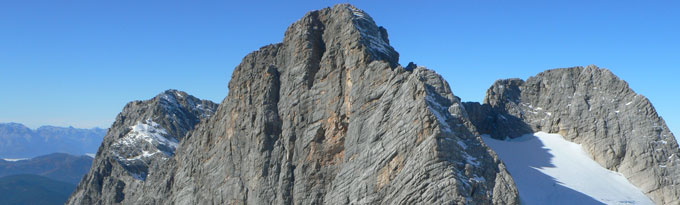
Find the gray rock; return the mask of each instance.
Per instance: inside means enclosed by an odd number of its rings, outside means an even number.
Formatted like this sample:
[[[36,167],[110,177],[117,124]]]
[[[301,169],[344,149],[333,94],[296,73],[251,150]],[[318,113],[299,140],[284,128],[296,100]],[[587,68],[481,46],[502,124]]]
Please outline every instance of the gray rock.
[[[625,81],[621,80],[610,71],[593,66],[549,70],[529,79],[525,82],[519,79],[499,80],[489,89],[483,105],[472,103],[465,103],[466,109],[475,111],[470,113],[472,120],[482,133],[489,134],[495,138],[516,137],[523,134],[541,131],[560,134],[568,140],[580,144],[599,163],[605,168],[622,173],[629,180],[658,204],[680,204],[680,166],[678,158],[680,151],[673,135],[647,98],[634,92]]]
[[[453,95],[448,84],[436,73],[423,67],[417,67],[410,73],[398,64],[398,54],[389,44],[386,30],[376,25],[368,14],[350,5],[342,4],[333,7],[310,12],[287,29],[283,43],[266,46],[248,55],[234,71],[229,86],[229,94],[211,118],[197,125],[180,144],[174,157],[163,164],[144,180],[131,185],[112,176],[103,187],[109,190],[123,190],[124,195],[112,196],[102,201],[93,201],[99,197],[83,191],[73,195],[69,203],[90,202],[120,202],[126,204],[409,204],[417,203],[436,204],[519,204],[518,193],[513,180],[498,157],[482,142],[459,99]],[[115,165],[113,159],[107,164],[101,164],[101,169]],[[81,185],[102,183],[94,179]]]
[[[174,155],[176,146],[191,129],[203,119],[210,117],[215,111],[218,105],[210,101],[198,99],[183,92],[175,90],[168,90],[149,100],[129,102],[120,114],[105,137],[93,163],[92,169],[83,179],[68,202],[70,204],[109,204],[121,202],[126,196],[135,194],[148,176],[153,174]]]
[[[409,64],[404,68],[406,71],[413,71],[416,67],[417,69],[417,65],[415,63],[411,62],[407,63]]]

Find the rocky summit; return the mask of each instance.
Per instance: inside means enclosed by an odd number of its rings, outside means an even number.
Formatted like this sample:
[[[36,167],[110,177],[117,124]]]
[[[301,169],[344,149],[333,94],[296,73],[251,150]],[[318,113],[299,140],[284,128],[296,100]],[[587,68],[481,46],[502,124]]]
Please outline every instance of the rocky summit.
[[[189,134],[181,141],[174,156],[165,154],[165,147],[173,147],[174,137],[142,148],[153,147],[160,151],[156,156],[167,158],[167,162],[156,164],[142,159],[155,151],[119,149],[118,145],[134,144],[164,133],[157,128],[164,128],[172,136],[182,136],[182,132],[169,129],[170,122],[186,122],[179,118],[163,118],[174,115],[159,115],[142,111],[145,107],[161,109],[157,102],[137,102],[127,106],[114,125],[98,154],[93,170],[83,181],[68,203],[73,204],[121,203],[128,204],[232,204],[318,204],[471,203],[488,204],[493,203],[518,204],[518,194],[512,178],[494,153],[484,145],[472,126],[460,101],[451,91],[447,83],[436,73],[423,67],[406,69],[398,65],[398,53],[390,46],[386,29],[378,26],[368,14],[350,5],[342,4],[333,7],[310,12],[289,27],[282,43],[266,46],[246,56],[233,73],[228,94],[214,114],[191,131],[186,127]],[[134,164],[126,162],[143,158]]]
[[[218,105],[210,101],[198,99],[184,92],[175,90],[168,90],[151,99],[144,101],[134,101],[127,104],[107,133],[97,153],[91,169],[87,175],[81,181],[68,203],[77,204],[115,203],[123,200],[128,192],[143,184],[145,179],[159,168],[175,155],[175,151],[179,143],[191,129],[203,119],[210,117],[214,114]]]
[[[676,159],[680,154],[676,140],[664,121],[657,113],[647,98],[634,92],[625,81],[621,80],[609,70],[591,66],[548,70],[524,81],[520,79],[499,80],[489,89],[483,105],[476,103],[465,103],[466,108],[470,111],[472,121],[482,133],[498,139],[519,137],[524,134],[541,131],[551,133],[558,133],[568,140],[582,145],[595,161],[607,169],[621,173],[655,202],[659,204],[680,204],[680,161]]]
[[[550,70],[526,81],[515,79],[497,81],[489,91],[484,104],[463,102],[452,93],[448,83],[433,71],[413,63],[403,68],[398,62],[399,55],[390,44],[386,29],[377,25],[367,13],[347,3],[309,12],[287,29],[282,42],[265,46],[247,55],[235,69],[230,82],[228,95],[219,106],[176,91],[168,91],[148,101],[136,101],[127,105],[110,130],[100,148],[92,169],[67,204],[419,204],[520,204],[519,192],[513,178],[497,155],[482,140],[483,133],[502,140],[540,131],[562,134],[566,139],[580,144],[605,168],[622,173],[657,203],[677,203],[677,143],[647,99],[634,93],[627,84],[606,70],[593,67]]]

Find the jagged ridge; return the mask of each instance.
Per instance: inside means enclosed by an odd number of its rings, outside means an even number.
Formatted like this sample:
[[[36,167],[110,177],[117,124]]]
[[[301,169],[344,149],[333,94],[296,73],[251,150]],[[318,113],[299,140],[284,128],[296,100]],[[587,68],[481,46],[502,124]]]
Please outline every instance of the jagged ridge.
[[[288,28],[283,43],[266,46],[246,56],[233,73],[228,96],[210,119],[198,125],[178,147],[176,155],[141,184],[120,186],[125,195],[113,201],[131,204],[150,204],[167,203],[190,204],[217,203],[287,204],[350,203],[494,203],[515,204],[519,202],[513,181],[498,158],[474,134],[474,129],[466,117],[466,113],[441,76],[423,67],[408,71],[398,65],[398,54],[389,44],[386,30],[376,25],[368,14],[350,5],[343,4],[309,13]],[[70,203],[76,203],[89,196],[73,196]],[[111,202],[106,198],[96,202]]]
[[[83,179],[70,199],[68,203],[75,204],[106,204],[119,203],[136,187],[140,186],[148,176],[160,172],[159,168],[170,158],[174,156],[177,145],[185,136],[190,131],[203,119],[207,118],[214,114],[217,104],[207,100],[201,100],[181,91],[173,90],[168,90],[151,99],[144,101],[134,101],[127,104],[109,130],[96,156],[91,170]]]

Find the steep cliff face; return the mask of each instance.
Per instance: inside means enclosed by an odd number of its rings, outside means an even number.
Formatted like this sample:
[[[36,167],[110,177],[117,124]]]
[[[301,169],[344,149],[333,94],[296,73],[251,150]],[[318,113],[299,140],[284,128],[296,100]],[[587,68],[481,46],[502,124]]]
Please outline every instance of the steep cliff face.
[[[266,46],[246,56],[234,72],[229,85],[229,94],[209,120],[201,123],[180,143],[176,155],[134,186],[106,182],[115,189],[130,190],[113,201],[128,204],[323,204],[392,204],[427,203],[518,204],[519,198],[513,180],[495,154],[474,134],[475,130],[458,98],[454,96],[446,82],[436,73],[423,67],[405,69],[398,65],[398,53],[389,45],[386,29],[377,26],[369,15],[350,5],[343,4],[309,13],[288,28],[283,43]],[[71,204],[98,198],[88,192],[71,197]],[[85,185],[100,182],[92,178]]]
[[[133,194],[149,175],[153,175],[156,170],[175,154],[175,150],[179,143],[190,130],[203,119],[211,116],[215,111],[217,104],[206,100],[201,100],[180,91],[168,90],[149,100],[143,101],[135,101],[127,104],[121,113],[117,116],[116,120],[107,134],[96,156],[91,170],[83,179],[74,193],[68,203],[75,204],[109,204],[121,202],[128,195]]]
[[[628,180],[639,188],[658,204],[680,204],[680,165],[677,158],[680,153],[677,142],[662,118],[659,117],[649,100],[643,96],[635,93],[626,82],[620,79],[607,69],[601,69],[594,66],[550,70],[529,78],[526,82],[518,79],[499,80],[489,89],[483,105],[476,103],[466,103],[472,119],[482,133],[490,134],[493,138],[517,137],[523,134],[540,131],[559,134],[571,141],[582,145],[592,158],[604,167],[624,174]]]

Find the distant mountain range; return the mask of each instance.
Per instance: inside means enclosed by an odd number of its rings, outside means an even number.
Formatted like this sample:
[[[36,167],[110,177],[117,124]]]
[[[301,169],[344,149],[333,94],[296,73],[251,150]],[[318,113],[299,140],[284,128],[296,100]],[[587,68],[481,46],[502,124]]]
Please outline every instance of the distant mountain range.
[[[70,127],[43,126],[36,129],[31,129],[19,123],[0,123],[0,158],[31,158],[52,153],[66,153],[74,155],[83,155],[96,152],[102,141],[103,137],[106,133],[107,129],[96,128],[88,129],[82,129]]]
[[[0,159],[0,177],[19,174],[33,174],[47,177],[56,180],[74,184],[78,184],[81,179],[90,169],[93,160],[94,159],[88,156],[77,156],[61,153],[56,153],[25,160],[13,161],[8,161]]]
[[[0,159],[0,204],[63,204],[74,190],[81,179],[90,169],[93,159],[88,156],[77,156],[61,153],[48,154],[50,155],[41,156],[30,159],[11,161]]]
[[[44,205],[51,204],[62,204],[66,201],[73,190],[75,189],[76,185],[51,179],[46,177],[36,175],[25,174],[2,177],[0,177],[0,204],[40,204]]]

